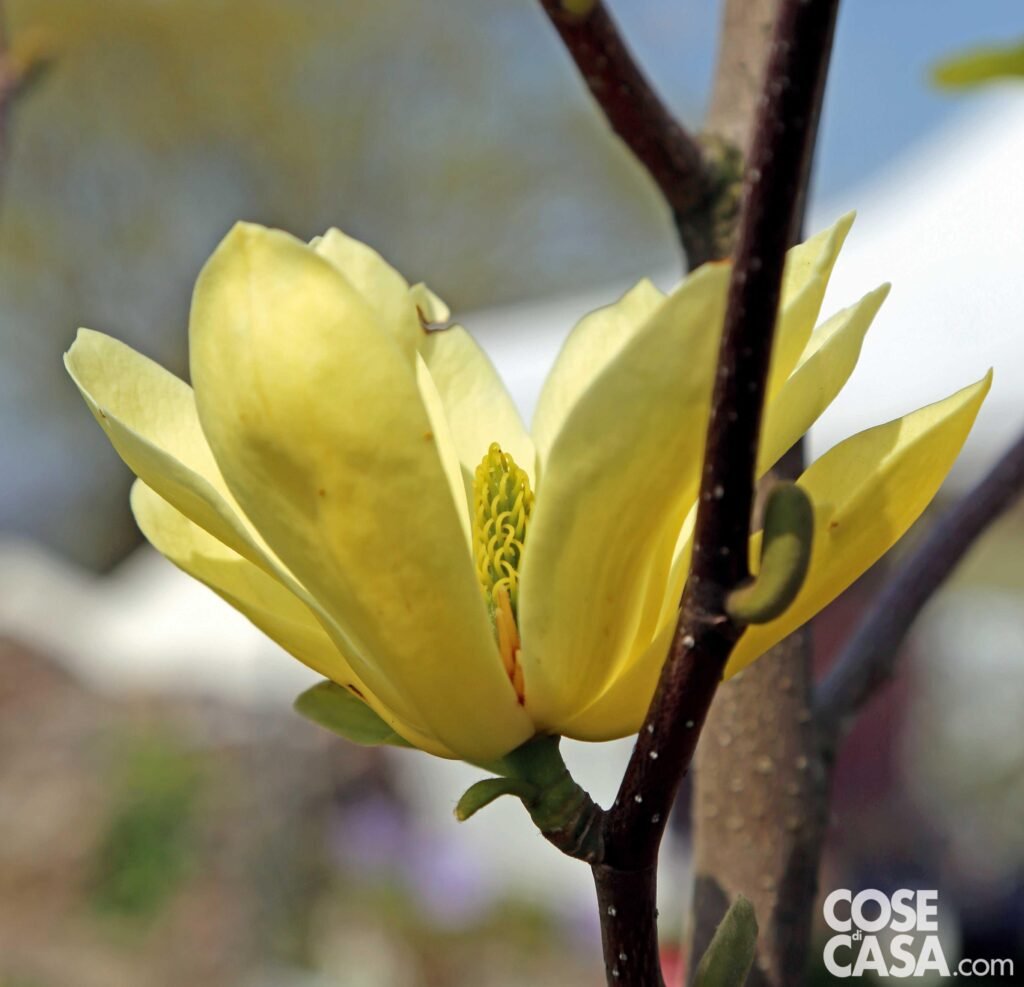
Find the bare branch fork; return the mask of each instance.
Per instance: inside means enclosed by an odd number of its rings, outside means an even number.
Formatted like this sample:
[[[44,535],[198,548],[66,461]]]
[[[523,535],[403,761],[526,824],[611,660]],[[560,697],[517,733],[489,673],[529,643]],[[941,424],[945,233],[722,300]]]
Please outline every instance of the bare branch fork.
[[[815,693],[815,713],[826,755],[833,756],[857,711],[893,676],[902,645],[916,617],[975,542],[978,536],[1020,498],[1024,488],[1024,435],[1020,436],[984,478],[934,525],[921,542],[887,582]]]
[[[611,127],[651,176],[670,208],[691,268],[717,257],[715,229],[716,199],[723,183],[719,168],[706,158],[705,148],[670,113],[632,56],[603,1],[568,4],[565,0],[540,0],[543,7]],[[712,148],[712,157],[725,154],[719,148]]]
[[[729,656],[744,628],[726,614],[727,594],[749,582],[748,549],[755,482],[755,462],[785,254],[802,191],[815,107],[826,69],[837,0],[786,0],[780,10],[756,125],[742,211],[739,241],[732,273],[709,423],[691,568],[671,649],[615,802],[602,819],[603,852],[593,866],[601,914],[606,970],[609,984],[649,987],[663,984],[658,958],[655,874],[659,847],[675,795],[691,762],[700,731]],[[590,64],[596,37],[613,56],[597,67],[631,70],[642,81],[620,43],[612,44],[614,28],[600,4],[580,21],[572,21],[551,3],[543,1],[581,67]],[[609,116],[617,130],[632,133],[614,121],[635,111],[631,97],[625,110],[613,99]],[[606,111],[609,103],[598,74],[586,76]]]

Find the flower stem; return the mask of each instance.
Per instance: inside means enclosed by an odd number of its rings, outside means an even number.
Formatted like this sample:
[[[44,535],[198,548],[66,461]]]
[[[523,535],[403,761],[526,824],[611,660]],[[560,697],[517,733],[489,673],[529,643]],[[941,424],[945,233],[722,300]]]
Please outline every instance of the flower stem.
[[[537,736],[502,759],[501,771],[506,777],[523,781],[534,787],[535,796],[522,799],[534,823],[546,839],[567,855],[594,864],[604,858],[603,831],[604,812],[571,776],[559,750],[560,737]]]

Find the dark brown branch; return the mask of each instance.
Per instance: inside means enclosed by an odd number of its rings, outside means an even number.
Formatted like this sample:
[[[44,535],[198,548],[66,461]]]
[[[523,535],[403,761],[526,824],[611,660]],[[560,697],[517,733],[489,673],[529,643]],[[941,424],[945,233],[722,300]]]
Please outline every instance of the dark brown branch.
[[[699,143],[673,117],[638,66],[603,2],[597,1],[585,14],[573,13],[562,0],[540,0],[544,9],[611,127],[652,177],[670,207],[691,268],[712,258],[710,230],[710,199],[715,184]]]
[[[743,630],[725,614],[725,596],[749,578],[747,556],[755,477],[754,467],[783,268],[810,149],[813,113],[825,74],[837,0],[785,0],[777,21],[747,178],[736,258],[732,274],[708,430],[691,569],[672,646],[615,802],[604,819],[606,893],[610,871],[653,875],[664,827],[681,781],[690,766],[700,731],[732,649]],[[618,966],[613,944],[637,937],[636,949],[647,954],[653,932],[635,924],[629,929],[604,930],[609,983],[646,987],[661,981],[635,979]],[[623,912],[613,900],[601,914],[604,922],[610,906],[619,918]]]
[[[690,802],[694,887],[689,923],[691,956],[702,956],[730,903],[740,893],[751,901],[760,920],[756,962],[747,979],[747,987],[781,987],[792,983],[807,963],[820,858],[828,819],[828,782],[811,713],[813,646],[811,626],[803,626],[764,655],[743,676],[721,684],[703,729],[708,738],[696,751]],[[725,0],[714,85],[704,128],[747,152],[775,21],[782,0]],[[806,466],[801,441],[772,472],[783,479],[796,479]],[[823,83],[814,110],[814,127],[820,115]],[[721,236],[729,236],[729,225],[722,223]],[[802,178],[805,202],[808,174]]]
[[[609,985],[632,985],[636,987],[664,987],[657,934],[656,866],[635,870],[624,870],[604,865],[594,865],[592,869],[597,895],[607,981]]]
[[[828,56],[828,41],[836,0],[789,0],[780,11],[749,168],[738,249],[731,282],[708,432],[691,568],[675,638],[644,728],[641,732],[616,808],[609,815],[609,838],[639,831],[639,819],[670,807],[681,772],[688,765],[702,721],[736,639],[742,631],[725,616],[724,596],[749,578],[748,545],[754,490],[754,466],[783,267],[806,159],[811,111]],[[649,863],[658,843],[650,837],[620,848],[630,862]],[[645,791],[654,804],[645,804]]]
[[[974,544],[977,537],[1024,494],[1024,438],[1023,434],[978,484],[957,504],[943,515],[885,585],[816,692],[815,713],[828,753],[832,753],[858,710],[893,676],[905,637],[921,610]]]

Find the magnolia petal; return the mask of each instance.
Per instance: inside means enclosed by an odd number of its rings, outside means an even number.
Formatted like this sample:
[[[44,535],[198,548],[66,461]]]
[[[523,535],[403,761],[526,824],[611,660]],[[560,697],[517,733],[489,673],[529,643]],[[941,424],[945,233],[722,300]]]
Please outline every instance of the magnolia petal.
[[[363,686],[309,609],[282,585],[185,517],[141,480],[136,480],[131,491],[131,508],[140,530],[153,547],[177,566],[211,588],[247,616],[281,647],[320,674],[342,682],[353,681]]]
[[[471,516],[472,490],[467,488],[449,420],[446,415],[442,398],[422,356],[417,353],[416,358],[417,385],[430,423],[430,427],[458,514],[466,541],[467,551],[471,551]]]
[[[416,303],[406,279],[386,261],[376,250],[336,228],[332,228],[312,243],[313,249],[331,263],[359,293],[378,317],[379,325],[396,336],[403,350],[411,359],[421,341],[422,331],[416,311]]]
[[[663,625],[639,658],[623,669],[621,675],[587,708],[565,722],[561,730],[562,735],[571,739],[590,742],[601,742],[617,739],[637,733],[641,727],[666,659],[677,622],[674,617]]]
[[[794,372],[767,402],[756,475],[761,476],[777,462],[811,427],[834,400],[851,375],[859,358],[863,341],[874,318],[888,294],[890,286],[885,284],[865,296],[854,305],[836,314],[813,333]]]
[[[568,336],[542,388],[533,419],[532,432],[541,459],[545,461],[566,417],[597,375],[608,366],[641,329],[664,301],[665,295],[647,279],[643,279],[614,303],[594,311],[583,317]]]
[[[441,399],[467,486],[471,495],[474,472],[495,440],[531,477],[535,476],[533,445],[515,405],[491,361],[469,333],[461,326],[455,325],[447,329],[426,334],[420,350]]]
[[[441,325],[448,322],[451,313],[446,303],[423,283],[419,282],[410,288],[410,298],[419,315],[422,322],[434,325]]]
[[[816,614],[858,578],[901,537],[931,501],[960,451],[990,384],[991,375],[937,403],[849,438],[811,465],[798,482],[810,495],[815,508],[815,533],[811,564],[804,587],[791,608],[776,621],[748,629],[737,645],[726,671],[727,677],[738,672]],[[676,604],[667,612],[652,644],[638,661],[631,663],[596,701],[564,725],[563,735],[582,740],[608,740],[634,733],[640,728],[666,656],[678,614]],[[751,558],[758,558],[760,535],[751,538]]]
[[[270,575],[316,611],[337,636],[341,636],[321,609],[255,532],[230,494],[200,426],[192,388],[160,366],[112,337],[82,329],[64,361],[90,409],[128,466],[166,501],[210,535]]]
[[[676,613],[688,573],[692,551],[692,541],[699,502],[694,501],[681,527],[676,540],[669,577],[661,593],[661,606],[658,627]],[[658,592],[657,587],[652,587],[652,592]]]
[[[810,496],[816,513],[812,557],[805,585],[790,608],[776,621],[750,628],[740,640],[730,660],[726,675],[737,673],[828,604],[881,557],[905,533],[931,501],[955,461],[991,384],[991,371],[983,379],[938,402],[896,420],[852,436],[815,461],[798,481]]]
[[[192,389],[183,381],[118,340],[93,330],[81,329],[63,362],[98,423],[129,468],[176,508],[228,546],[269,571],[276,567],[232,499],[200,426]]]
[[[444,750],[443,746],[394,713],[359,678],[309,608],[277,581],[194,524],[138,479],[132,487],[131,506],[138,526],[152,546],[179,568],[211,589],[285,650],[310,668],[355,692],[393,728],[411,740],[417,746],[431,751]]]
[[[645,278],[614,303],[585,316],[568,337],[545,383],[538,401],[532,431],[541,460],[545,459],[564,418],[594,377],[617,355],[664,300],[664,295]],[[780,299],[780,315],[772,367],[772,378],[780,384],[789,376],[809,338],[819,311],[831,272],[854,219],[854,213],[849,213],[838,220],[834,225],[788,251]]]
[[[528,739],[534,730],[502,667],[456,507],[418,387],[415,366],[403,356],[401,341],[376,329],[376,314],[337,269],[304,244],[281,232],[240,224],[224,239],[199,276],[193,302],[189,337],[199,418],[229,488],[270,545],[347,634],[345,651],[359,676],[378,694],[384,679],[398,684],[422,723],[458,756],[471,760],[491,760]]]
[[[851,212],[843,216],[832,226],[790,249],[787,254],[781,291],[779,315],[776,328],[767,391],[769,398],[787,379],[800,358],[815,326],[830,276],[843,244],[856,216]]]
[[[519,614],[527,703],[541,728],[554,728],[592,701],[629,656],[646,613],[651,617],[648,638],[654,633],[657,608],[644,606],[652,559],[661,559],[661,580],[666,576],[676,531],[693,499],[698,476],[729,272],[726,264],[703,266],[679,287],[581,393],[562,424],[541,477],[522,559]]]

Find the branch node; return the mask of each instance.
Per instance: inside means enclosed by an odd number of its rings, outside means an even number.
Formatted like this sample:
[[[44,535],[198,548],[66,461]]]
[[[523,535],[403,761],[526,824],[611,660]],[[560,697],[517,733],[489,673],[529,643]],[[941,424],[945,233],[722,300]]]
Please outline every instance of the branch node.
[[[666,200],[686,248],[688,267],[694,267],[710,258],[710,239],[705,229],[708,217],[707,194],[713,180],[706,168],[700,144],[672,115],[638,65],[603,0],[540,0],[542,6],[611,128],[644,167]]]

